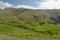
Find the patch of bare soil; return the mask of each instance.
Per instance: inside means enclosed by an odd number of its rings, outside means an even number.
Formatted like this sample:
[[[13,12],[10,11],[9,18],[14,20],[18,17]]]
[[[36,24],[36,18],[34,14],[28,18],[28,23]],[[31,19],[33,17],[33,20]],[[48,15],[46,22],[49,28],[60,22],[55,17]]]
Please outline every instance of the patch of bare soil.
[[[60,40],[60,36],[56,36],[44,37],[34,37],[25,35],[23,36],[13,35],[1,34],[0,35],[0,40]]]

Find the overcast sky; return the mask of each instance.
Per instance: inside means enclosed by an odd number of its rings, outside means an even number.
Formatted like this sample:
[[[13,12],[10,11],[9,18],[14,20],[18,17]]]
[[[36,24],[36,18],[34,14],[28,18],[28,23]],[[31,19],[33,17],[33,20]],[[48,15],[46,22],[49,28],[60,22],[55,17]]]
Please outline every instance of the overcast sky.
[[[0,8],[4,9],[5,8],[9,7],[18,8],[23,8],[36,9],[60,9],[60,0],[0,0]]]

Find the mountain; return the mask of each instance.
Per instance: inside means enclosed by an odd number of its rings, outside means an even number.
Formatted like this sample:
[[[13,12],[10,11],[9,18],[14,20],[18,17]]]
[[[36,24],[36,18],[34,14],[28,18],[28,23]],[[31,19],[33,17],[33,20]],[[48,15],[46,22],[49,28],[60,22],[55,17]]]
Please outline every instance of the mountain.
[[[60,34],[60,25],[59,24],[60,24],[60,10],[57,9],[48,10],[47,8],[46,10],[41,10],[39,9],[39,10],[33,10],[33,9],[25,9],[25,8],[19,8],[19,9],[15,9],[15,8],[5,8],[5,9],[0,9],[0,26],[2,26],[2,27],[0,27],[2,31],[1,32],[2,32],[3,30],[6,30],[7,27],[8,29],[6,33],[11,33],[12,31],[9,30],[13,30],[12,28],[14,28],[14,30],[16,30],[16,31],[13,31],[14,34],[19,34],[19,32],[21,33],[21,30],[20,29],[22,29],[23,30],[23,33],[22,34],[25,32],[27,33],[25,30],[28,30],[30,32],[31,31],[32,34],[32,31],[33,31],[33,34],[34,32],[37,32],[37,33],[42,33],[42,34],[50,34],[52,36],[52,35],[57,35],[57,34]],[[5,26],[3,26],[4,24]],[[6,27],[6,25],[8,26]],[[17,27],[17,29],[15,27]],[[3,32],[4,33],[5,31]],[[10,27],[10,26],[12,26]],[[18,30],[19,30],[19,31]]]
[[[3,20],[8,19],[12,20],[10,19],[22,20],[28,21],[32,20],[42,22],[54,21],[56,23],[60,23],[59,19],[60,21],[60,10],[55,9],[51,10],[38,10],[26,9],[22,8],[18,9],[11,8],[7,8],[2,10],[0,8],[0,20],[5,19]]]

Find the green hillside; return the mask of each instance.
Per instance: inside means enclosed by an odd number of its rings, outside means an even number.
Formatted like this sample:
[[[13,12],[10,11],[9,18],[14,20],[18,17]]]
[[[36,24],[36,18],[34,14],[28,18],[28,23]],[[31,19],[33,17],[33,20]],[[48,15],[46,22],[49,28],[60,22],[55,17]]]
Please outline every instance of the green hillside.
[[[41,37],[45,35],[45,36],[49,36],[60,35],[60,10],[55,9],[51,10],[38,10],[26,9],[22,8],[18,9],[10,8],[5,8],[7,9],[2,9],[4,10],[0,9],[0,34],[4,34],[13,35],[24,35],[37,36],[41,36]]]

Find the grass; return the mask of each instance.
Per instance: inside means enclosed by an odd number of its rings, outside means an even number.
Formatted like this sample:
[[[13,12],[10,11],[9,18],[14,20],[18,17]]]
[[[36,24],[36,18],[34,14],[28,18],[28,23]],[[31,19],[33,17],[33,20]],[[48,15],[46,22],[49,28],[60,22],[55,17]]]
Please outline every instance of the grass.
[[[6,34],[17,35],[28,35],[32,34],[30,35],[36,34],[36,33],[30,30],[20,29],[22,28],[15,27],[8,25],[4,24],[0,24],[0,34]]]
[[[50,36],[50,34],[42,34],[43,33],[36,32],[28,29],[25,29],[20,27],[17,27],[12,25],[8,25],[8,24],[0,24],[0,40],[45,40],[46,38],[47,40],[59,40],[60,39],[60,36],[59,35],[60,35],[60,24],[54,25],[54,24],[43,24],[43,25],[40,25],[36,22],[36,23],[35,22],[31,24],[33,24],[36,25],[36,27],[35,30],[37,30],[37,31],[45,31],[46,32],[47,31],[48,32],[50,29],[52,33],[58,33],[58,35],[55,35],[55,34],[53,36]],[[31,27],[29,26],[30,24],[28,24],[28,26],[27,25],[24,26]],[[21,25],[23,25],[24,23],[23,21]],[[37,27],[37,26],[39,26]],[[37,25],[36,24],[37,24]],[[32,28],[32,27],[31,28]]]

